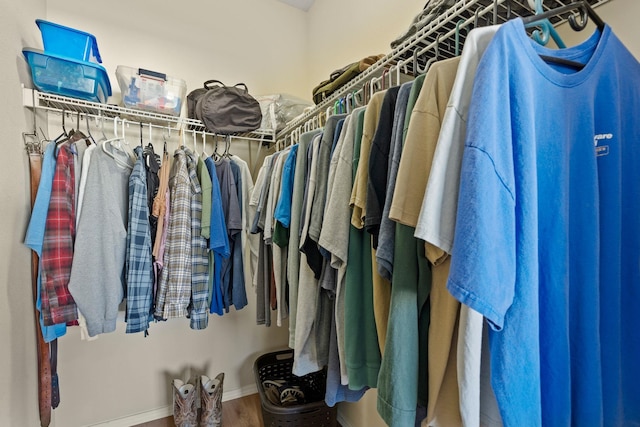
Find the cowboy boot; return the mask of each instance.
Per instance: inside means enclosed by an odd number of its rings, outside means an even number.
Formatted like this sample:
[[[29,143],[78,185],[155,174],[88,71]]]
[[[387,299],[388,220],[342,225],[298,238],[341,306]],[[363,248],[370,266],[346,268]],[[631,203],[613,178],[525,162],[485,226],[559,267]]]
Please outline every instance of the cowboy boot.
[[[224,373],[219,373],[213,380],[204,375],[200,379],[201,411],[201,416],[199,426],[202,427],[222,427],[222,399],[223,389]]]
[[[173,382],[173,394],[174,398],[173,407],[173,414],[176,427],[197,427],[196,389],[193,384],[185,383],[181,380],[175,379]]]

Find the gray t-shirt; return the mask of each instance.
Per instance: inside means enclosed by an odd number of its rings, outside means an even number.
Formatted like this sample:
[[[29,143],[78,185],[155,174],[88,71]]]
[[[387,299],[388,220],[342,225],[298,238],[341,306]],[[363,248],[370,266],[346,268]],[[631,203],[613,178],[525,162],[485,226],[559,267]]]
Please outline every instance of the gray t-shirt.
[[[391,158],[388,164],[388,174],[386,192],[378,239],[378,245],[376,254],[376,258],[378,263],[378,273],[387,280],[391,280],[393,269],[393,265],[395,234],[396,223],[389,218],[389,213],[393,197],[399,166],[402,149],[403,131],[406,113],[411,114],[407,110],[407,105],[413,82],[407,82],[401,86],[397,99],[395,111],[391,141],[391,145],[389,151]]]
[[[319,134],[321,130],[314,131],[302,134],[298,143],[299,145],[294,176],[291,210],[290,237],[288,248],[287,271],[287,277],[289,284],[289,347],[294,348],[295,340],[296,320],[299,276],[300,260],[299,244],[300,240],[299,228],[300,229],[301,214],[303,211],[303,195],[306,187],[307,153],[307,149],[315,135]]]
[[[215,162],[216,169],[216,173],[220,187],[221,200],[229,238],[230,250],[233,251],[234,243],[236,236],[238,236],[242,229],[242,219],[236,184],[233,174],[230,159],[223,158]],[[233,259],[230,257],[222,260],[222,264],[221,285],[223,293],[223,303],[227,313],[233,302],[231,281],[232,271]]]
[[[316,181],[316,187],[311,214],[311,218],[309,226],[309,236],[314,242],[318,242],[323,221],[326,198],[331,149],[333,145],[335,131],[339,121],[345,118],[345,115],[335,115],[328,118],[324,127],[323,136],[320,145],[318,156],[318,167]]]

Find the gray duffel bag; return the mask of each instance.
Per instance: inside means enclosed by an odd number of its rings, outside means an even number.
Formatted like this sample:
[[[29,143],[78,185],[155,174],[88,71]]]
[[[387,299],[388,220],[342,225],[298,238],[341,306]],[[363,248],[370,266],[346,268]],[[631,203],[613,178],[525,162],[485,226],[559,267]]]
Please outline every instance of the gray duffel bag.
[[[244,83],[239,83],[234,86],[227,86],[217,80],[209,80],[204,83],[204,87],[193,91],[187,97],[188,103],[189,117],[201,120],[208,131],[218,134],[226,135],[250,132],[259,128],[262,120],[261,108],[257,100],[249,94],[247,87]]]

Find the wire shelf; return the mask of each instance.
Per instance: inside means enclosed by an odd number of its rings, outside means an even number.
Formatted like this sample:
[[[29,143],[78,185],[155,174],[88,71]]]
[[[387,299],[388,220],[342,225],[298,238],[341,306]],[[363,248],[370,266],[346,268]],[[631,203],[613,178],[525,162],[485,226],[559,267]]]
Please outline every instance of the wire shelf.
[[[133,124],[151,125],[155,127],[178,131],[182,129],[189,132],[195,132],[199,134],[205,134],[212,137],[223,137],[225,136],[207,132],[202,122],[198,120],[191,119],[124,107],[110,104],[104,104],[77,99],[49,93],[40,92],[34,89],[23,88],[23,105],[29,108],[39,109],[56,112],[61,114],[68,112],[78,113],[84,116],[109,119],[123,119]],[[260,129],[246,133],[231,135],[231,138],[246,140],[253,140],[268,144],[275,142],[275,131],[266,129]]]
[[[355,93],[362,92],[366,82],[378,82],[386,74],[392,75],[397,71],[414,76],[423,72],[429,59],[434,57],[437,49],[438,60],[456,56],[455,34],[458,33],[458,47],[461,51],[470,28],[489,25],[493,23],[503,23],[513,18],[529,16],[534,13],[526,0],[458,0],[448,9],[412,36],[394,48],[391,52],[322,101],[312,110],[288,123],[286,127],[277,133],[277,140],[285,139],[295,133],[313,129],[319,125],[326,111],[330,111],[336,102]],[[545,11],[568,5],[573,0],[545,0],[542,7]],[[551,23],[556,26],[566,22],[572,11],[550,18]],[[593,8],[612,0],[587,0]]]

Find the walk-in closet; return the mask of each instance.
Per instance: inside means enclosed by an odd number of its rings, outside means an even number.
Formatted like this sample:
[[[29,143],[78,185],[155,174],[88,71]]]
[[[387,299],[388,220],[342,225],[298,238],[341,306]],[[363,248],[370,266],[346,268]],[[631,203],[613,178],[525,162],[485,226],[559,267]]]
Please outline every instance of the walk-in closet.
[[[0,219],[0,426],[123,427],[176,418],[176,425],[231,425],[218,406],[245,397],[255,415],[238,416],[272,425],[365,427],[640,426],[640,333],[633,327],[634,305],[640,303],[639,126],[634,123],[640,107],[640,3],[630,0],[271,0],[156,2],[55,0],[4,1],[0,18],[0,121],[4,134]],[[48,52],[42,29],[49,22],[91,33],[98,45],[89,46],[84,69],[102,71],[111,84],[91,99],[63,87],[78,76],[70,74],[50,83],[32,68]],[[259,100],[260,118],[249,131],[218,131],[192,93],[221,84]],[[130,103],[140,89],[129,73],[147,84],[184,89],[179,99]]]

